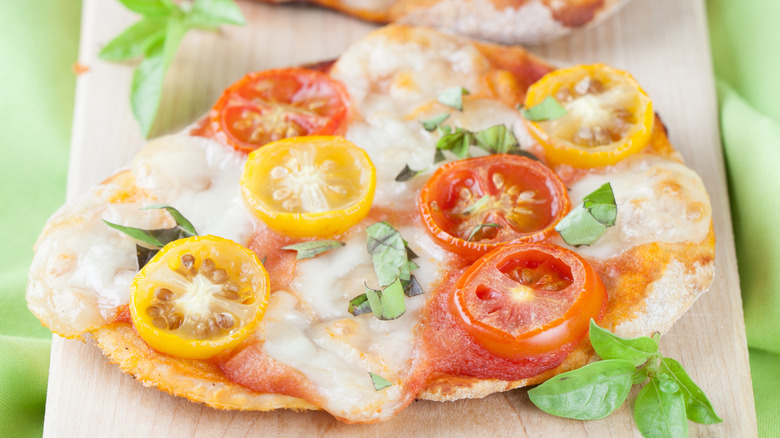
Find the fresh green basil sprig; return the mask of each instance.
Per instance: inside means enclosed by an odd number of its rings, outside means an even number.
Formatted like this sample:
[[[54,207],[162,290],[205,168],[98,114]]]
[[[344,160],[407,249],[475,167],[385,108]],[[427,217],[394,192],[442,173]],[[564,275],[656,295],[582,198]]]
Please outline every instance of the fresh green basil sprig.
[[[602,360],[572,371],[561,374],[528,391],[529,398],[538,407],[551,415],[582,420],[602,419],[618,409],[625,401],[633,385],[648,382],[639,392],[635,401],[634,418],[638,428],[645,438],[687,437],[688,431],[687,419],[702,424],[712,424],[722,422],[704,393],[693,381],[678,361],[661,356],[658,351],[660,336],[629,339],[619,337],[600,327],[591,319],[590,330],[590,340],[596,352]]]
[[[143,136],[148,136],[157,113],[162,93],[164,76],[186,32],[194,28],[216,31],[220,25],[228,24],[241,25],[245,23],[243,16],[233,0],[204,0],[184,1],[178,5],[171,0],[118,0],[128,9],[143,16],[140,20],[129,27],[105,46],[98,55],[101,59],[109,61],[124,61],[143,58],[134,73],[130,99],[133,113],[140,126]]]

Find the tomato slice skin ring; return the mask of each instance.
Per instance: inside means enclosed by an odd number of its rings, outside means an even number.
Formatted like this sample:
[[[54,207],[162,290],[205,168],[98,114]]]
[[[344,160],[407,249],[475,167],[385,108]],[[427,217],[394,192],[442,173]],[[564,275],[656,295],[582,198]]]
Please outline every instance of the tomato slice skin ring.
[[[555,225],[571,210],[566,187],[552,170],[539,162],[518,155],[496,154],[488,156],[450,162],[439,168],[422,189],[418,198],[418,207],[427,231],[439,245],[470,260],[475,260],[501,245],[513,242],[536,242],[541,241],[553,234]],[[528,185],[542,193],[542,199],[546,199],[544,208],[530,206],[544,211],[535,210],[533,215],[543,217],[536,221],[534,226],[525,230],[516,230],[505,217],[505,213],[492,217],[502,222],[501,227],[495,238],[480,240],[470,240],[459,235],[454,230],[453,213],[445,211],[454,196],[453,192],[462,181],[476,181],[475,185],[481,185],[480,193],[499,192],[490,194],[493,198],[503,196],[509,186],[510,177],[519,185]],[[498,189],[490,180],[500,171],[505,175],[511,175],[503,189]]]
[[[342,83],[319,71],[302,68],[281,68],[250,73],[225,89],[209,113],[210,134],[217,140],[247,154],[269,142],[289,137],[307,135],[342,135],[345,131],[349,116],[349,99],[347,90]],[[247,126],[236,127],[236,122]]]
[[[590,264],[573,251],[550,244],[521,244],[502,245],[470,266],[459,279],[449,297],[449,307],[457,322],[479,345],[496,356],[517,360],[572,348],[587,335],[590,319],[598,319],[605,312],[608,297],[604,285]],[[570,282],[559,294],[576,297],[564,313],[526,331],[514,334],[507,331],[505,327],[499,327],[484,320],[475,309],[475,301],[480,306],[478,295],[485,284],[491,287],[508,285],[509,281],[496,281],[508,264],[529,262],[528,266],[539,266],[550,259],[569,270]]]
[[[140,270],[131,284],[130,315],[135,330],[147,344],[156,350],[177,357],[188,359],[207,359],[236,347],[252,334],[264,315],[270,297],[270,280],[267,272],[254,252],[230,240],[210,235],[204,235],[180,239],[167,244]],[[208,257],[217,263],[208,271],[221,270],[230,278],[236,278],[237,288],[229,306],[219,306],[223,309],[237,309],[236,318],[220,335],[198,339],[187,327],[187,322],[193,315],[188,314],[186,304],[180,304],[187,299],[186,293],[194,297],[189,302],[213,302],[220,299],[215,289],[207,291],[202,287],[194,287],[186,292],[175,288],[185,283],[193,285],[192,277],[202,275],[182,266],[181,259],[185,255],[192,257],[194,270]],[[148,311],[161,287],[171,287],[174,297],[165,299],[166,304],[171,302],[173,309],[168,312],[179,314],[179,323],[174,327],[162,327],[154,323],[154,318]],[[221,289],[226,285],[223,279],[208,287]],[[194,315],[201,318],[205,315]]]
[[[538,122],[525,120],[525,124],[531,134],[545,150],[547,160],[553,165],[565,164],[578,168],[589,168],[612,165],[641,150],[649,144],[652,135],[655,118],[652,101],[630,73],[602,64],[592,65],[579,65],[574,67],[552,71],[530,86],[526,95],[525,106],[530,107],[540,103],[549,96],[555,97],[562,89],[567,91],[576,87],[579,81],[589,78],[608,84],[607,87],[622,87],[630,91],[629,108],[622,107],[626,114],[630,114],[631,126],[621,139],[597,146],[583,146],[569,139],[560,138],[547,130],[543,126],[559,123],[559,120]]]

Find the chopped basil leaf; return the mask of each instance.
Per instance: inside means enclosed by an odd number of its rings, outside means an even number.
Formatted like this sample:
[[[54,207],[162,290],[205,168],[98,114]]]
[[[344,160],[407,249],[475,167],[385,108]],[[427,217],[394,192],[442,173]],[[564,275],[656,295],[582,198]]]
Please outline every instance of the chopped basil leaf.
[[[355,316],[366,313],[371,313],[371,308],[368,299],[367,295],[364,293],[349,301],[348,312]]]
[[[480,131],[476,132],[474,136],[478,146],[482,148],[489,153],[494,154],[506,153],[518,149],[519,143],[513,132],[502,124],[490,127]]]
[[[420,121],[426,131],[433,131],[437,129],[442,123],[450,117],[450,113],[441,113],[428,119]]]
[[[489,227],[492,228],[501,228],[502,226],[498,224],[494,223],[485,223],[477,225],[473,228],[468,237],[466,240],[469,242],[473,240],[479,232],[485,228]]]
[[[527,109],[522,109],[521,111],[525,119],[536,122],[539,121],[545,121],[554,120],[563,117],[568,114],[567,110],[552,96],[547,96],[542,102]]]
[[[460,111],[464,110],[463,109],[462,96],[470,93],[465,88],[461,87],[455,87],[444,90],[438,94],[438,101],[444,105],[454,108]]]
[[[414,275],[411,275],[409,281],[404,283],[404,294],[409,297],[411,297],[423,294],[424,292],[422,288],[417,280]]]
[[[108,226],[126,234],[131,237],[144,243],[146,243],[152,246],[160,248],[165,245],[153,235],[150,230],[145,230],[133,227],[124,226],[103,220]]]
[[[372,260],[379,283],[380,287],[387,286],[396,280],[407,263],[407,255],[406,244],[398,232],[391,226],[385,222],[378,222],[367,228],[367,247],[368,253],[372,256]]]
[[[299,260],[311,258],[319,254],[336,248],[343,247],[345,244],[341,242],[333,240],[320,240],[316,241],[304,242],[283,247],[280,249],[287,250],[293,250],[297,251],[296,260]]]
[[[574,246],[593,244],[606,232],[607,228],[615,224],[617,213],[617,208],[610,183],[606,183],[593,192],[585,196],[582,203],[574,208],[557,224],[555,228],[567,244]]]
[[[194,236],[198,234],[191,222],[186,219],[178,210],[173,207],[166,205],[158,204],[154,204],[142,208],[142,210],[153,209],[165,209],[174,219],[177,225],[185,232],[191,235],[186,237]]]
[[[400,278],[396,278],[393,282],[380,290],[373,289],[365,285],[365,294],[371,310],[378,319],[383,320],[391,320],[396,319],[405,313],[404,290]]]
[[[378,375],[369,372],[371,379],[375,389],[376,390],[378,391],[392,385],[392,383],[386,379]]]
[[[474,141],[473,138],[473,133],[457,127],[453,132],[444,134],[437,142],[436,147],[439,150],[448,150],[452,152],[460,159],[464,159],[469,157],[469,148]]]
[[[261,260],[261,264],[264,265],[265,265],[267,258],[267,256],[266,256]]]
[[[385,222],[378,222],[367,228],[367,249],[371,257],[380,287],[379,291],[365,286],[365,293],[351,300],[348,311],[354,315],[362,313],[373,312],[378,319],[385,320],[395,319],[401,316],[405,311],[404,295],[412,296],[423,293],[419,284],[410,272],[420,267],[410,259],[417,258],[416,254],[409,248],[408,244],[393,227]],[[366,302],[371,310],[365,309]]]
[[[117,230],[139,241],[156,248],[161,248],[167,244],[176,240],[197,235],[195,228],[180,212],[171,206],[163,205],[150,205],[141,209],[165,209],[175,220],[177,226],[166,229],[156,229],[148,230],[120,225],[103,220],[108,226]],[[150,254],[147,250],[149,249],[137,245],[137,257],[139,269],[145,265],[157,250]]]
[[[453,128],[446,126],[439,126],[439,130],[442,134],[436,145],[436,155],[434,159],[434,164],[445,159],[442,151],[447,150],[452,152],[459,159],[471,158],[470,147],[477,147],[490,154],[498,154],[503,153],[529,156],[538,161],[538,158],[527,152],[520,150],[518,141],[511,129],[503,125],[496,125],[485,129],[474,132],[459,127]]]
[[[140,270],[144,266],[160,251],[157,249],[153,249],[149,248],[136,244],[136,249],[138,269]]]
[[[438,163],[442,161],[446,160],[446,158],[441,149],[437,148],[434,154],[434,161],[433,159],[434,164]]]
[[[418,170],[414,170],[410,168],[408,164],[406,164],[399,174],[395,177],[395,181],[400,182],[404,182],[412,179],[424,173],[427,169]]]
[[[488,195],[484,195],[478,200],[472,204],[463,209],[459,214],[468,215],[480,209],[488,203],[490,196]]]

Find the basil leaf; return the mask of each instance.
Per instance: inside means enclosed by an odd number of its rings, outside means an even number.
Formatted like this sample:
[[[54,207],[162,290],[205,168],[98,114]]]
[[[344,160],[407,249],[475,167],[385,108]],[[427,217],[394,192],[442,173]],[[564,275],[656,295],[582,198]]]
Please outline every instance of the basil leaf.
[[[454,108],[462,112],[463,107],[462,98],[463,95],[469,94],[468,90],[462,87],[455,87],[444,90],[438,94],[438,101],[444,105]]]
[[[490,195],[484,195],[478,200],[472,204],[463,209],[459,214],[468,215],[480,209],[486,205],[490,199]]]
[[[433,160],[434,164],[438,163],[442,161],[446,160],[446,158],[442,151],[442,149],[437,148],[434,154],[434,158]]]
[[[519,147],[519,143],[513,132],[502,124],[493,126],[477,132],[474,135],[477,145],[489,153],[498,154],[503,153],[507,153]]]
[[[164,39],[166,26],[166,17],[152,16],[154,17],[145,17],[128,28],[122,33],[109,42],[99,53],[99,57],[104,60],[111,61],[122,61],[142,56],[151,45],[160,42]]]
[[[596,242],[606,231],[607,227],[596,219],[589,211],[580,204],[574,208],[555,226],[555,230],[559,233],[566,243],[573,246],[586,245],[590,245]]]
[[[395,181],[400,182],[404,182],[412,179],[424,173],[428,169],[416,170],[412,170],[407,163],[399,174],[395,177]]]
[[[398,232],[391,226],[385,222],[379,222],[368,227],[366,231],[368,236],[367,243],[367,247],[368,253],[372,256],[372,260],[379,283],[381,287],[387,286],[393,282],[398,278],[401,271],[405,266],[407,261],[407,256],[406,245]]]
[[[442,123],[450,117],[450,113],[441,113],[430,118],[425,120],[421,120],[422,125],[426,131],[433,131],[439,127]]]
[[[192,6],[191,14],[187,18],[188,23],[196,27],[216,28],[220,25],[225,24],[241,25],[245,24],[245,20],[240,10],[234,0],[195,0]]]
[[[658,351],[658,343],[650,337],[641,337],[634,339],[628,339],[619,337],[608,331],[600,327],[591,318],[589,335],[592,346],[601,359],[621,359],[626,360],[638,366],[644,363]]]
[[[134,12],[148,16],[158,16],[167,15],[179,8],[170,0],[119,0],[125,7]]]
[[[287,250],[293,250],[297,251],[296,260],[299,260],[311,258],[319,254],[336,248],[343,247],[345,244],[341,242],[333,240],[320,240],[318,241],[314,241],[304,242],[283,247],[280,249]]]
[[[145,230],[133,227],[129,227],[113,223],[103,220],[104,223],[110,227],[122,232],[135,239],[152,246],[160,248],[165,245],[156,237],[152,234],[150,230]]]
[[[664,372],[678,384],[684,397],[687,418],[692,421],[702,424],[712,424],[719,423],[723,421],[715,412],[711,404],[704,393],[693,381],[679,362],[671,358],[661,358],[659,369]]]
[[[153,249],[149,248],[136,244],[136,249],[138,268],[139,270],[145,266],[159,251],[158,249]]]
[[[424,294],[424,291],[415,277],[411,274],[409,281],[405,282],[404,287],[404,294],[409,297],[411,297],[419,295]]]
[[[391,320],[396,319],[405,313],[404,291],[400,278],[396,278],[391,284],[380,290],[373,289],[365,285],[365,294],[369,303],[371,310],[378,319],[383,320]]]
[[[639,368],[633,377],[633,384],[640,384],[644,382],[648,377],[647,369],[645,368]]]
[[[563,117],[568,114],[567,110],[554,98],[551,96],[547,96],[542,102],[527,109],[522,109],[521,111],[524,118],[530,121],[545,121],[557,119]]]
[[[624,403],[632,386],[633,377],[636,372],[635,366],[629,361],[615,359],[599,361],[578,369],[561,374],[528,391],[529,398],[537,407],[550,414],[562,417],[584,420],[605,418]]]
[[[462,128],[457,128],[454,132],[443,135],[438,141],[435,147],[440,150],[450,150],[460,159],[464,159],[469,157],[469,148],[472,143],[473,134],[471,132],[460,129]]]
[[[469,242],[473,241],[473,240],[480,231],[487,227],[496,228],[502,228],[502,226],[498,224],[494,223],[483,223],[474,227],[465,241]]]
[[[371,379],[375,389],[376,390],[378,391],[392,385],[392,383],[386,379],[378,375],[369,372]]]
[[[166,205],[158,204],[154,204],[142,208],[142,210],[151,209],[165,209],[174,219],[176,223],[184,232],[190,234],[185,236],[186,237],[194,236],[198,234],[191,222],[184,217],[178,210],[173,207]]]
[[[557,224],[555,228],[567,244],[575,246],[582,245],[590,245],[596,242],[606,231],[609,226],[613,226],[616,222],[617,208],[610,182],[606,183],[583,198],[583,203],[575,207]]]
[[[349,301],[348,312],[355,316],[366,313],[371,313],[371,308],[366,294],[365,293],[356,297]]]
[[[593,192],[585,196],[583,200],[583,204],[597,220],[606,226],[611,226],[615,224],[617,212],[616,203],[611,185],[608,181]]]
[[[678,437],[682,438],[688,436],[688,427],[684,399],[682,394],[679,390],[675,392],[666,392],[661,390],[658,379],[653,378],[640,391],[636,399],[634,413],[634,420],[641,433],[646,437],[660,438],[667,437]]]
[[[134,115],[139,123],[143,136],[148,137],[150,131],[160,103],[165,74],[186,31],[185,27],[181,19],[173,17],[168,22],[166,28],[166,35],[162,44],[153,44],[148,48],[145,59],[141,62],[135,72],[131,89],[131,104]]]

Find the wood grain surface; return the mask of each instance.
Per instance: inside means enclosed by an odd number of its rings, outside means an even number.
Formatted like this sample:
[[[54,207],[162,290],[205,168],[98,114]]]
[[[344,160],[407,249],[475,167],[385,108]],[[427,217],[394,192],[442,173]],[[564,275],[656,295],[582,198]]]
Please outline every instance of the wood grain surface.
[[[596,26],[532,51],[563,64],[603,62],[632,72],[654,101],[655,107],[669,128],[671,139],[689,165],[701,175],[711,196],[717,241],[716,274],[712,287],[663,338],[661,353],[681,360],[694,380],[703,388],[725,423],[707,426],[689,423],[691,437],[751,437],[757,435],[734,245],[717,120],[716,103],[703,0],[634,0],[611,18]],[[156,437],[325,436],[488,436],[549,437],[568,436],[621,437],[640,436],[632,420],[634,392],[624,406],[605,420],[583,422],[552,417],[533,407],[523,389],[475,400],[440,403],[419,400],[389,422],[372,425],[345,425],[325,413],[280,411],[267,413],[218,411],[144,387],[108,363],[91,341],[67,340],[54,336],[44,431],[45,437],[140,436]],[[166,79],[160,113],[152,136],[179,130],[206,112],[223,88],[250,71],[329,59],[376,26],[320,9],[300,6],[271,7],[250,2],[239,2],[248,22],[244,27],[225,27],[220,33],[194,32],[187,35]],[[101,62],[95,57],[102,46],[137,18],[113,0],[84,0],[80,62],[91,68],[78,81],[67,195],[71,199],[126,165],[144,143],[129,108],[129,87],[134,65]]]

